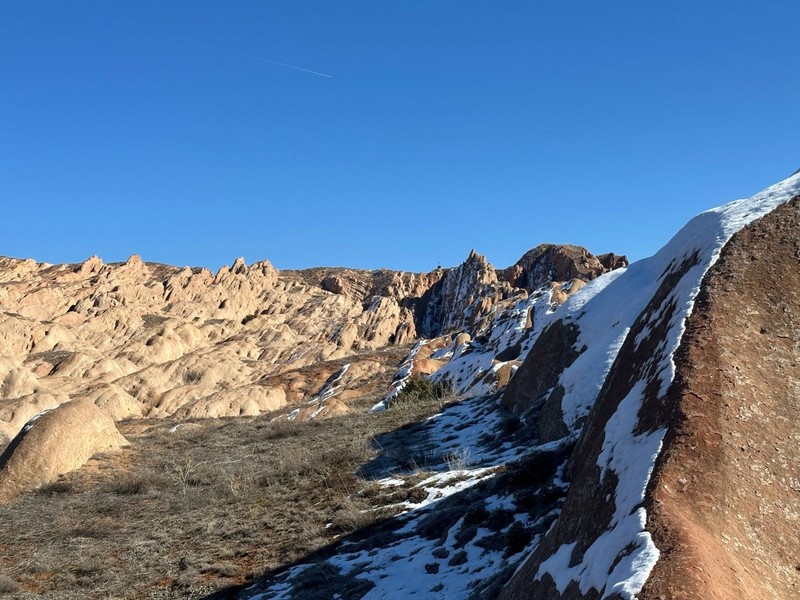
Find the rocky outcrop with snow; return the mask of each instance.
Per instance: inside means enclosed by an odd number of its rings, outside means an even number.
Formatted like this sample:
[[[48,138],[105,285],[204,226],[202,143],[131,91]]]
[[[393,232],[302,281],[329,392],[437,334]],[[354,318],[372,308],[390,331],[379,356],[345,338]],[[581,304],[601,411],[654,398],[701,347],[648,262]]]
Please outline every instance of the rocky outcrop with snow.
[[[797,493],[800,351],[800,174],[753,196],[704,213],[691,220],[657,255],[595,278],[582,288],[546,285],[523,296],[500,301],[470,333],[420,342],[404,361],[396,387],[413,371],[450,379],[463,399],[397,439],[378,440],[385,453],[368,472],[384,487],[419,486],[421,502],[406,504],[407,512],[381,526],[380,535],[344,540],[327,551],[323,560],[280,570],[241,594],[243,598],[302,598],[309,581],[334,581],[319,597],[373,598],[394,597],[500,599],[786,599],[797,597],[796,557],[800,551],[795,533],[800,506]],[[392,463],[390,449],[400,444],[418,449],[436,475],[417,484],[405,465]],[[509,364],[513,374],[507,387],[488,384]],[[565,292],[563,304],[553,300],[557,291]]]
[[[735,434],[727,422],[708,418],[709,413],[732,412],[722,388],[712,385],[701,394],[686,383],[688,367],[684,359],[728,327],[726,320],[701,317],[704,329],[685,339],[699,294],[738,292],[738,296],[751,297],[743,272],[754,271],[751,260],[778,261],[775,272],[789,271],[796,280],[798,272],[800,176],[795,176],[747,200],[741,200],[697,216],[656,255],[598,279],[570,299],[534,345],[505,397],[506,405],[527,417],[528,426],[538,429],[542,440],[555,436],[581,434],[564,471],[570,487],[558,520],[503,592],[502,598],[757,598],[789,598],[797,577],[775,574],[775,565],[758,567],[738,558],[755,554],[740,547],[753,542],[742,535],[736,544],[728,526],[711,529],[711,519],[699,519],[695,513],[739,512],[760,493],[755,485],[726,506],[725,497],[695,490],[706,506],[688,511],[675,506],[686,502],[675,488],[690,487],[689,479],[673,478],[666,489],[651,481],[655,469],[682,447],[692,460],[699,460],[703,449],[685,438],[687,429],[700,438],[715,440],[704,459],[708,473],[738,459],[727,458],[720,445],[733,435],[755,435],[757,428]],[[783,249],[783,257],[747,249],[734,269],[710,271],[722,255],[729,256],[747,240],[764,236]],[[763,294],[740,319],[746,323],[773,309],[760,287],[773,281],[767,276],[756,289]],[[800,508],[796,493],[788,483],[776,503],[785,516]],[[798,323],[800,304],[790,291],[781,311],[791,323]],[[663,551],[669,551],[661,579],[640,596]],[[769,389],[753,390],[755,380],[737,374],[739,381],[757,397],[772,397]],[[798,345],[784,351],[787,361],[797,363]],[[689,549],[694,561],[679,556],[703,537],[705,546]],[[715,430],[698,431],[693,422],[697,417]],[[793,408],[782,407],[780,413],[797,414],[797,403],[787,397]],[[718,361],[720,349],[714,347],[703,360]],[[797,453],[782,456],[784,464],[798,464]],[[655,528],[668,545],[660,547],[652,532]],[[773,455],[780,454],[778,439],[772,439]],[[752,577],[754,572],[772,572],[769,578]],[[720,487],[739,486],[733,479]],[[657,473],[658,481],[664,479],[663,466]],[[788,573],[792,560],[782,559]],[[791,218],[791,226],[775,227]],[[692,469],[677,467],[688,477]],[[559,329],[557,340],[547,333]],[[655,507],[656,522],[647,507]],[[725,577],[715,582],[711,573]],[[700,399],[682,404],[684,398]]]

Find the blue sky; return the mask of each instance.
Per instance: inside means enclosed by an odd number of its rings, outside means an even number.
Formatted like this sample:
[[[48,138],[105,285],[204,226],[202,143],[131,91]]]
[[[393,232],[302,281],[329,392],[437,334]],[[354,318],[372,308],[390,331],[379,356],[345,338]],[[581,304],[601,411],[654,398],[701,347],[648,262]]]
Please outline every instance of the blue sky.
[[[110,263],[138,252],[145,260],[217,268],[242,254],[250,262],[268,257],[279,269],[329,265],[423,271],[460,263],[473,247],[502,268],[540,242],[576,243],[596,253],[615,251],[636,259],[650,255],[696,212],[757,192],[799,168],[800,86],[797,37],[800,2],[782,2],[502,1],[309,2],[99,1],[43,2],[28,0],[0,7],[0,254],[70,263],[97,254]],[[329,75],[325,77],[267,62],[280,62]]]

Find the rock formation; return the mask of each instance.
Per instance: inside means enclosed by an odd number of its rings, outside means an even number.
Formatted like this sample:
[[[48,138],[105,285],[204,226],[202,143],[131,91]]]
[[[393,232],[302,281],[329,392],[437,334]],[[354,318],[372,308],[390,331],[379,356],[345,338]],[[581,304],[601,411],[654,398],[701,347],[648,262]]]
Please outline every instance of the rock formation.
[[[348,579],[360,593],[511,599],[788,599],[798,597],[800,495],[798,442],[800,358],[800,173],[758,194],[698,215],[654,256],[631,264],[616,254],[594,256],[578,246],[539,245],[506,270],[497,270],[474,251],[461,266],[423,274],[326,268],[279,272],[266,261],[247,266],[241,259],[215,273],[143,262],[139,257],[108,266],[95,256],[78,265],[47,265],[28,260],[0,259],[0,444],[0,503],[83,465],[92,455],[125,445],[113,421],[139,417],[212,418],[279,412],[268,418],[302,420],[341,414],[355,398],[383,397],[373,410],[385,410],[414,374],[449,381],[459,401],[423,421],[383,435],[386,451],[362,468],[375,496],[396,496],[403,514],[380,525],[374,539],[361,532],[301,564],[273,572],[241,593],[250,598],[288,597],[322,580],[332,589]],[[420,460],[428,471],[420,481]]]
[[[55,481],[59,476],[79,468],[98,452],[112,451],[128,444],[125,438],[118,432],[112,418],[104,413],[87,399],[68,403],[38,414],[25,425],[0,456],[0,503],[7,502],[21,493]]]
[[[35,413],[73,399],[89,399],[116,420],[140,417],[206,418],[254,415],[305,402],[296,416],[324,416],[332,409],[319,406],[327,380],[347,363],[349,371],[334,393],[342,399],[374,392],[378,375],[394,373],[398,356],[377,351],[387,348],[406,348],[422,337],[474,332],[486,325],[486,317],[499,305],[507,306],[529,292],[500,280],[487,260],[473,252],[463,265],[426,274],[329,268],[277,272],[266,260],[248,266],[241,258],[215,274],[203,268],[181,268],[145,262],[137,255],[122,263],[105,264],[96,255],[77,265],[55,265],[0,257],[0,442],[8,442]],[[599,272],[606,268],[584,250],[570,247],[570,252]],[[542,273],[591,272],[561,265]]]
[[[641,598],[719,599],[796,598],[798,593],[796,528],[800,505],[796,473],[800,459],[797,449],[800,336],[800,176],[795,176],[755,196],[697,216],[655,257],[632,265],[595,292],[590,285],[565,305],[565,311],[541,334],[506,391],[505,403],[526,416],[541,441],[580,434],[564,470],[570,488],[557,521],[502,592],[501,599]]]
[[[618,256],[612,253],[595,257],[582,247],[570,245],[542,244],[525,253],[513,266],[498,272],[498,278],[514,286],[533,290],[551,281],[567,281],[578,278],[585,281],[591,280],[608,271],[626,266],[628,262],[626,256]]]

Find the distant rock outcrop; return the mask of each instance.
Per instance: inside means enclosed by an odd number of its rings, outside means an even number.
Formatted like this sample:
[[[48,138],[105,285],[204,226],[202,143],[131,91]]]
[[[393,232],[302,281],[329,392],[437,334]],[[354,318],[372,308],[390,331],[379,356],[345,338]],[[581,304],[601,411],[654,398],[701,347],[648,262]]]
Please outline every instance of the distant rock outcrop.
[[[608,271],[628,265],[627,258],[613,254],[606,254],[595,257],[584,248],[571,245],[542,244],[529,251],[512,266],[498,272],[498,279],[509,282],[512,286],[532,290],[552,281],[563,282],[578,278],[587,282]]]
[[[472,334],[488,326],[497,310],[506,310],[532,292],[498,279],[495,269],[474,251],[462,265],[425,274],[331,268],[279,272],[266,260],[248,266],[241,257],[215,273],[203,268],[181,268],[145,262],[136,254],[125,262],[106,264],[96,255],[76,265],[55,265],[0,257],[0,421],[0,440],[13,438],[30,415],[70,399],[90,399],[116,420],[132,417],[216,417],[253,415],[284,408],[291,413],[293,403],[312,402],[330,375],[346,361],[352,369],[335,394],[372,390],[370,381],[395,371],[390,354],[375,360],[378,349],[411,346],[420,338]],[[525,281],[550,283],[548,277],[587,274],[603,269],[598,260],[579,247],[551,247],[536,260],[536,276]],[[553,302],[559,303],[584,283],[577,278],[570,285],[553,284]],[[431,358],[416,371],[433,372],[447,361]],[[330,410],[301,410],[298,418],[326,416]],[[368,374],[359,363],[379,370]],[[509,369],[496,381],[508,381]]]
[[[431,338],[457,330],[468,330],[497,303],[509,297],[512,291],[511,286],[498,284],[497,276],[493,267],[484,257],[472,251],[465,262],[457,267],[443,272],[443,276],[423,295],[417,315],[419,328],[423,337]]]

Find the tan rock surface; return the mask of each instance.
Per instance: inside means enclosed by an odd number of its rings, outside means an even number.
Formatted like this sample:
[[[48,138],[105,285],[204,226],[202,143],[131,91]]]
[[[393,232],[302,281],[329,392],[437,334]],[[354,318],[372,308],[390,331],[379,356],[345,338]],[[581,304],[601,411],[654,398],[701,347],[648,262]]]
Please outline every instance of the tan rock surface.
[[[0,257],[0,441],[13,438],[30,415],[67,399],[90,399],[115,419],[174,416],[180,418],[252,415],[312,400],[333,372],[314,366],[350,364],[350,372],[335,392],[343,400],[363,390],[365,382],[380,373],[365,373],[366,368],[392,373],[397,366],[372,355],[379,349],[410,345],[426,332],[444,336],[446,346],[459,331],[465,343],[501,303],[508,304],[527,293],[497,279],[495,269],[474,251],[462,265],[425,274],[328,268],[278,272],[267,260],[248,266],[241,257],[215,274],[205,268],[181,268],[146,262],[134,254],[126,262],[106,264],[96,255],[79,264],[53,265]],[[416,367],[429,374],[444,362],[429,361]]]
[[[19,494],[54,481],[61,475],[79,468],[96,453],[115,450],[127,444],[126,440],[117,430],[113,419],[96,407],[93,402],[86,400],[66,403],[39,415],[30,420],[0,456],[0,503],[9,501]]]

